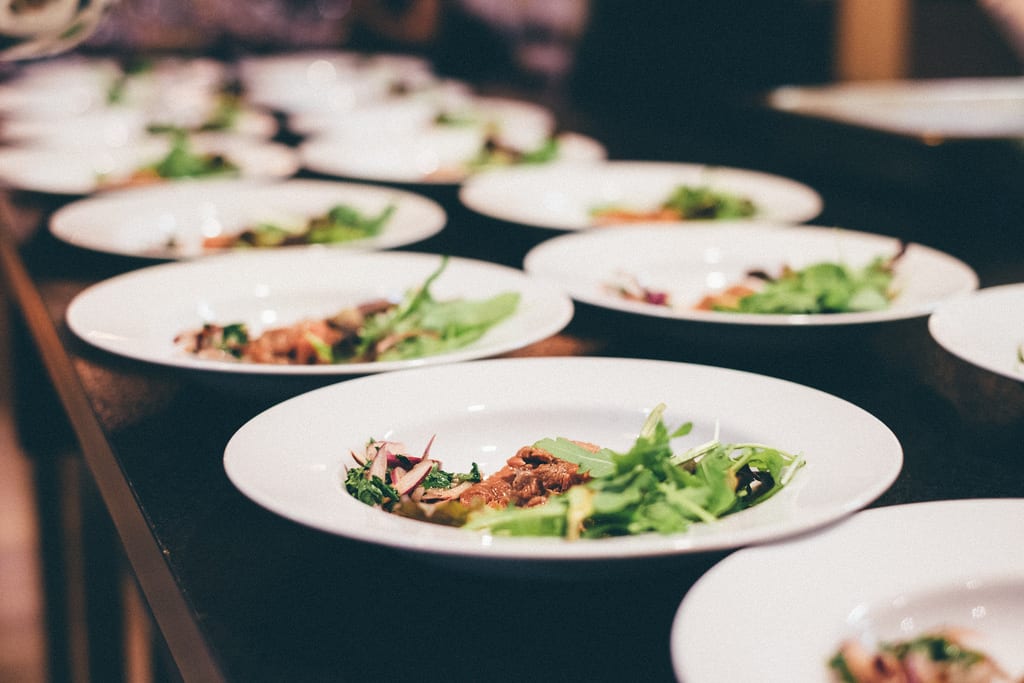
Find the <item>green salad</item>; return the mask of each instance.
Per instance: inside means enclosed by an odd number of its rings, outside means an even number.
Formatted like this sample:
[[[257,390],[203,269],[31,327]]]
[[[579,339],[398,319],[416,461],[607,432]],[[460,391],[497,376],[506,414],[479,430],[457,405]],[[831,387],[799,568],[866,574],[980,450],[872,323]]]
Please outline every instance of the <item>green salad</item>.
[[[409,291],[398,302],[381,298],[345,308],[326,318],[307,319],[288,326],[267,330],[258,336],[252,335],[246,324],[238,322],[221,325],[208,323],[198,330],[181,333],[174,341],[186,351],[206,359],[240,361],[256,363],[303,365],[397,361],[436,355],[464,347],[479,339],[490,329],[516,312],[521,297],[517,292],[505,292],[485,299],[473,300],[465,299],[437,300],[429,289],[446,267],[448,259],[444,257],[439,267],[419,286]]]
[[[546,438],[520,450],[501,470],[483,479],[475,463],[468,473],[447,473],[439,480],[426,478],[435,471],[444,472],[440,461],[429,456],[430,443],[420,457],[410,454],[402,444],[372,440],[363,454],[352,453],[358,464],[346,471],[345,490],[361,501],[401,515],[498,535],[517,536],[552,536],[575,540],[648,533],[672,534],[686,531],[693,523],[710,522],[765,501],[786,486],[804,462],[803,457],[757,443],[723,443],[717,438],[683,451],[673,451],[671,440],[691,433],[691,422],[672,430],[663,422],[664,404],[659,404],[648,416],[631,448],[621,452],[563,438]]]
[[[801,269],[786,268],[775,278],[763,273],[752,274],[764,282],[757,290],[739,297],[734,303],[715,302],[711,306],[711,310],[767,314],[815,314],[877,311],[887,309],[894,295],[893,288],[893,258],[878,257],[864,267],[855,268],[842,263],[825,262],[813,264]]]
[[[207,237],[202,241],[205,248],[273,247],[314,244],[335,244],[378,236],[396,211],[396,205],[390,204],[376,214],[369,215],[349,204],[337,204],[321,214],[312,217],[297,229],[274,222],[260,222],[235,234]]]
[[[713,189],[704,185],[679,185],[656,208],[649,210],[636,210],[618,203],[608,204],[592,207],[588,213],[597,224],[661,221],[704,220],[723,220],[749,218],[758,211],[753,201],[746,197],[734,193]]]

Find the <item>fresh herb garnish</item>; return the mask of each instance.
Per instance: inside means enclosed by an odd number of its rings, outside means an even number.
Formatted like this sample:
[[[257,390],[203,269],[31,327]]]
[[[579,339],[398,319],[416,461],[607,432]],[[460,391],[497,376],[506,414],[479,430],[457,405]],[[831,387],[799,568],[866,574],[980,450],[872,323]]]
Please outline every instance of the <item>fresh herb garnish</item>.
[[[765,314],[808,314],[875,311],[887,308],[892,295],[893,271],[893,259],[879,257],[863,268],[855,268],[839,263],[817,263],[798,270],[786,268],[777,278],[767,278],[760,290],[740,298],[734,306],[712,305],[713,310]]]

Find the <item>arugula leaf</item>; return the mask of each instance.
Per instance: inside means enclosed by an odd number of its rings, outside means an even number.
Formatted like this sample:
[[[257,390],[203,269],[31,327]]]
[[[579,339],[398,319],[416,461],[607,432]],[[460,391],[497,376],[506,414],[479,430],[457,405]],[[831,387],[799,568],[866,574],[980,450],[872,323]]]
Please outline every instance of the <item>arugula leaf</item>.
[[[591,480],[550,498],[544,504],[530,508],[482,509],[470,511],[468,528],[508,535],[556,535],[568,538],[593,538],[642,533],[680,533],[694,523],[707,523],[764,501],[788,483],[794,471],[803,465],[803,457],[758,444],[724,444],[716,439],[679,454],[672,453],[671,440],[690,434],[692,422],[671,431],[663,421],[664,404],[659,404],[648,416],[632,446],[623,453],[604,448],[596,454],[563,438],[539,440],[535,445],[590,470]]]

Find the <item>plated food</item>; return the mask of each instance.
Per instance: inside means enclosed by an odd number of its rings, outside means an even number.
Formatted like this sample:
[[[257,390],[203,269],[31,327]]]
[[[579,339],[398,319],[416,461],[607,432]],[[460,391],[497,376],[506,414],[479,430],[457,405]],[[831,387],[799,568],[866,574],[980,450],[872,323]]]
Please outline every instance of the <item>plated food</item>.
[[[829,662],[835,682],[845,683],[1020,683],[1024,677],[1012,677],[984,652],[967,643],[972,634],[955,629],[941,629],[908,638],[884,642],[871,649],[854,639],[843,643]]]
[[[950,256],[919,244],[905,244],[894,238],[834,228],[729,222],[710,226],[697,226],[684,230],[653,224],[612,227],[558,236],[540,244],[526,255],[525,270],[561,286],[579,301],[608,309],[656,318],[736,325],[783,326],[818,326],[881,322],[928,315],[939,303],[977,288],[977,276],[967,265]],[[779,277],[788,272],[799,276]],[[734,288],[744,283],[744,292]]]
[[[421,359],[463,348],[484,336],[490,329],[515,313],[521,298],[517,291],[502,292],[485,299],[462,298],[439,300],[433,294],[432,287],[448,266],[448,257],[442,257],[438,266],[424,281],[407,289],[401,297],[372,299],[348,305],[324,317],[305,318],[279,327],[270,326],[257,335],[247,322],[204,322],[201,328],[180,332],[173,340],[189,354],[212,361],[304,366],[308,365],[356,364]]]
[[[430,453],[433,436],[421,455],[415,455],[399,442],[370,439],[364,452],[351,451],[355,464],[346,470],[345,491],[362,502],[382,510],[424,521],[505,536],[551,536],[574,540],[648,533],[683,533],[694,523],[710,523],[764,502],[784,488],[806,461],[803,456],[755,443],[723,444],[718,438],[675,451],[671,441],[689,434],[694,425],[688,422],[671,429],[664,423],[665,404],[656,405],[647,415],[634,442],[622,452],[562,436],[547,437],[518,449],[499,470],[484,476],[474,461],[467,474],[443,471],[442,462]]]
[[[533,166],[561,167],[569,162],[588,162],[603,160],[607,152],[600,143],[588,137],[572,133],[564,133],[541,139],[535,147],[517,147],[496,143],[482,127],[436,126],[424,130],[396,134],[383,131],[338,136],[334,135],[314,136],[300,145],[299,151],[304,167],[328,175],[380,181],[434,185],[457,185],[476,173],[497,167],[522,165]]]
[[[220,170],[242,178],[286,178],[298,171],[298,161],[294,150],[284,145],[244,137],[212,133],[189,135],[187,153],[172,154],[176,146],[173,136],[155,135],[121,146],[96,145],[66,148],[38,147],[10,148],[0,150],[0,180],[14,188],[55,194],[84,195],[97,191],[126,186],[141,172],[152,178],[152,167],[162,164],[175,165],[176,160],[204,159],[209,163],[194,168]],[[196,177],[186,169],[186,173],[173,172],[177,177]]]
[[[810,187],[791,179],[750,170],[696,164],[628,161],[607,161],[602,163],[559,168],[529,167],[506,169],[474,177],[460,189],[460,200],[478,213],[514,223],[561,230],[582,230],[600,224],[664,221],[679,223],[702,220],[745,218],[765,222],[804,222],[819,214],[823,205],[820,195]]]
[[[924,657],[916,658],[918,678],[890,678],[884,680],[1017,681],[1024,675],[1024,651],[1020,646],[1020,625],[1024,619],[1024,548],[1008,542],[1024,509],[1024,499],[987,499],[926,502],[867,510],[821,532],[785,543],[741,550],[716,565],[693,586],[680,605],[672,628],[671,645],[675,673],[682,683],[714,683],[741,680],[787,683],[793,681],[843,682],[833,663],[843,648],[856,659],[853,647],[870,655],[889,645],[908,650],[914,643],[937,647],[950,638],[966,649],[985,655],[1007,674],[1006,678],[935,678]]]
[[[197,260],[151,266],[106,280],[83,291],[70,304],[65,317],[71,330],[85,341],[107,351],[138,360],[219,376],[242,378],[246,376],[344,377],[497,355],[539,341],[561,330],[572,316],[572,303],[565,295],[546,287],[517,270],[473,260],[450,258],[443,276],[432,283],[430,292],[440,301],[517,297],[515,311],[464,344],[396,357],[350,359],[346,362],[305,364],[248,362],[233,357],[209,358],[189,352],[174,340],[184,332],[210,324],[242,324],[254,339],[270,329],[288,327],[307,319],[326,319],[343,309],[373,300],[400,300],[438,270],[442,257],[431,254],[395,252],[354,253],[335,249],[300,249],[239,252]]]
[[[448,218],[439,203],[411,192],[364,184],[311,180],[214,179],[156,185],[77,200],[57,210],[50,218],[50,230],[56,237],[79,247],[136,257],[178,259],[221,253],[238,245],[243,247],[312,243],[355,249],[383,249],[407,245],[424,240],[442,230]]]
[[[929,319],[929,332],[937,343],[952,354],[973,365],[1014,380],[1024,381],[1024,321],[1020,313],[1024,308],[1024,283],[982,288],[966,296],[948,302],[939,307]]]
[[[891,483],[902,463],[902,452],[892,432],[869,414],[838,398],[793,383],[726,369],[656,361],[576,357],[503,359],[463,363],[360,378],[297,396],[257,416],[234,435],[225,450],[225,468],[234,485],[258,503],[290,519],[332,533],[397,548],[470,563],[479,561],[616,560],[705,551],[766,541],[810,529],[839,518],[869,502]],[[572,541],[555,537],[520,537],[450,527],[392,514],[362,502],[344,490],[353,448],[365,449],[368,438],[412,444],[415,457],[433,437],[429,453],[444,461],[444,470],[451,473],[496,472],[525,444],[544,436],[580,438],[619,452],[628,451],[659,398],[668,406],[663,421],[674,426],[692,420],[691,442],[764,443],[791,453],[805,453],[807,462],[784,488],[756,506],[681,530]]]

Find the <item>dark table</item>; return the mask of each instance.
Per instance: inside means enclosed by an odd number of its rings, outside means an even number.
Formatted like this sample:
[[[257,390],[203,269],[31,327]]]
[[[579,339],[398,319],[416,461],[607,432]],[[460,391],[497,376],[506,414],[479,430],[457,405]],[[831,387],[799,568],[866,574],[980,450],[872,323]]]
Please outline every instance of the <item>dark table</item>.
[[[43,508],[68,502],[45,474],[69,443],[85,466],[85,520],[101,527],[91,542],[112,542],[144,595],[163,653],[160,675],[190,681],[355,681],[415,678],[478,680],[672,680],[668,637],[674,612],[692,583],[727,553],[713,553],[667,559],[624,573],[614,568],[569,581],[485,576],[302,527],[261,509],[232,487],[220,464],[224,446],[236,429],[271,403],[264,398],[226,394],[162,368],[123,359],[91,348],[70,335],[62,316],[71,298],[89,284],[146,264],[132,259],[87,253],[58,242],[44,229],[46,218],[64,199],[12,191],[8,192],[1,260],[17,352],[16,384],[22,437],[37,464]],[[512,355],[606,355],[710,363],[770,374],[817,387],[858,404],[888,424],[903,444],[906,462],[899,479],[875,506],[954,498],[1022,496],[1024,485],[1014,473],[1024,442],[1024,385],[974,368],[943,351],[928,335],[925,318],[805,338],[802,331],[769,339],[732,335],[727,340],[694,326],[668,332],[652,322],[581,306],[564,333]],[[973,265],[985,286],[1024,280],[1022,154],[1015,144],[995,141],[926,145],[919,141],[742,108],[715,122],[713,139],[695,130],[659,145],[661,132],[592,117],[591,133],[608,140],[612,158],[659,158],[738,165],[789,175],[816,187],[825,196],[825,213],[813,222],[889,234],[943,249]],[[519,264],[527,249],[552,233],[488,220],[460,207],[453,189],[431,190],[449,212],[449,227],[438,236],[411,248]],[[115,680],[117,666],[98,661],[104,643],[95,628],[116,591],[100,589],[113,562],[93,564],[88,585],[94,680]]]

